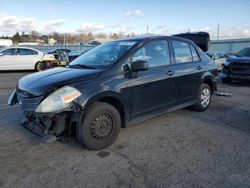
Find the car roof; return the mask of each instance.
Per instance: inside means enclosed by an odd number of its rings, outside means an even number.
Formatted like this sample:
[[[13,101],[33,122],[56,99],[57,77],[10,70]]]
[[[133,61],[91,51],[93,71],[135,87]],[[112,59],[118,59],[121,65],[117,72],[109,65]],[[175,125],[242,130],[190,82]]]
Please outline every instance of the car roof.
[[[10,47],[4,48],[4,50],[9,49],[26,49],[33,50],[38,52],[42,52],[34,48],[27,47],[23,47],[17,46],[19,47]]]
[[[51,51],[62,50],[71,50],[67,48],[57,48]]]
[[[212,54],[220,53],[227,54],[224,52],[218,52],[208,51],[205,53],[214,53]]]
[[[136,37],[128,38],[120,39],[112,41],[110,42],[118,42],[133,41],[141,42],[149,40],[158,39],[175,39],[184,41],[194,43],[194,42],[188,39],[183,38],[174,36],[168,36],[158,35],[154,35],[152,36],[146,36]]]

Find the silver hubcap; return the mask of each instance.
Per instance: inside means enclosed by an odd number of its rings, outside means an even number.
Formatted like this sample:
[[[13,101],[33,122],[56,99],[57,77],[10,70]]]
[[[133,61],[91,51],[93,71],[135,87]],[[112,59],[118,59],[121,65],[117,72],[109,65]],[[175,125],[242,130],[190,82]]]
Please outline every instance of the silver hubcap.
[[[203,107],[207,107],[209,105],[211,96],[210,94],[210,90],[208,88],[204,88],[201,94],[201,104]]]

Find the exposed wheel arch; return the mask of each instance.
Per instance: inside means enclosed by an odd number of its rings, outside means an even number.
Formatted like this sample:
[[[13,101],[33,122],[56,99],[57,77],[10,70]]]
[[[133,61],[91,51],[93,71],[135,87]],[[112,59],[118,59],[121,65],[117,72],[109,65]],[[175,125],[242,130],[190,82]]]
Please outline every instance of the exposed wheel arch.
[[[104,102],[113,106],[117,109],[120,114],[121,120],[121,126],[122,128],[126,128],[126,121],[127,115],[126,110],[124,104],[124,100],[123,103],[116,94],[110,95],[102,94],[98,94],[100,95],[95,96],[88,100],[88,101],[84,106],[85,110],[86,109],[92,104],[96,102]]]
[[[38,61],[35,65],[34,69],[36,72],[41,71],[40,67],[39,66],[40,61]]]
[[[116,98],[111,96],[107,96],[107,97],[100,98],[98,101],[100,102],[104,102],[109,104],[113,106],[117,109],[120,114],[121,120],[122,124],[121,122],[121,127],[124,128],[126,127],[126,115],[125,111],[124,106],[120,100]]]
[[[202,83],[204,83],[210,86],[212,94],[213,92],[214,94],[215,87],[213,81],[213,79],[209,77],[207,77],[203,79]]]

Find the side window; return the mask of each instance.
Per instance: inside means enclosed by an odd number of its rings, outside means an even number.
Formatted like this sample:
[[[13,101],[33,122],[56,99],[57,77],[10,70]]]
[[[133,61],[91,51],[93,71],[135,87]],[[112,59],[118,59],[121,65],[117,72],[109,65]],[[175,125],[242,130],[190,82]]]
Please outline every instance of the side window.
[[[200,58],[196,50],[193,46],[194,45],[190,45],[191,50],[194,63],[195,62],[200,61]]]
[[[13,49],[7,49],[1,52],[5,55],[15,55],[15,49],[11,48]]]
[[[19,49],[20,56],[21,55],[34,55],[38,53],[34,51],[29,49]]]
[[[172,41],[173,48],[175,55],[175,59],[176,63],[183,63],[192,62],[192,56],[190,48],[188,43],[180,41]]]
[[[170,63],[170,58],[168,44],[166,40],[156,40],[148,43],[141,47],[138,51],[133,54],[132,58],[132,62],[136,61],[137,60],[145,60],[149,63],[149,67],[155,67],[165,65],[169,65]]]
[[[12,51],[12,49],[7,49],[1,52],[5,55],[11,55]]]

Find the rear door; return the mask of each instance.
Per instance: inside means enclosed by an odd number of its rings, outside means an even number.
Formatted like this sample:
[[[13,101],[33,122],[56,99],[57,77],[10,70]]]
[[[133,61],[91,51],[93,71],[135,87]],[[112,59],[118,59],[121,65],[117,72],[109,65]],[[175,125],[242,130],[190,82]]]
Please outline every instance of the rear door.
[[[35,68],[35,64],[39,61],[41,60],[41,58],[38,52],[31,49],[21,48],[19,48],[18,51],[18,61],[16,65],[17,67],[18,65],[19,69],[23,69],[27,70],[29,69],[33,69]]]
[[[171,41],[173,52],[175,64],[174,63],[175,77],[176,83],[178,90],[178,103],[180,104],[193,101],[196,100],[197,95],[201,82],[201,78],[203,70],[201,59],[198,54],[197,51],[192,44],[185,41],[175,39],[171,40]]]
[[[171,73],[171,66],[169,46],[167,40],[153,40],[144,45],[136,52],[132,56],[132,62],[138,60],[146,60],[149,64],[149,69],[145,71],[138,72],[138,78],[132,78],[127,82],[128,86],[127,89],[130,94],[130,113],[132,119],[157,112],[165,109],[176,104],[177,100],[177,90],[175,82],[173,77]]]

